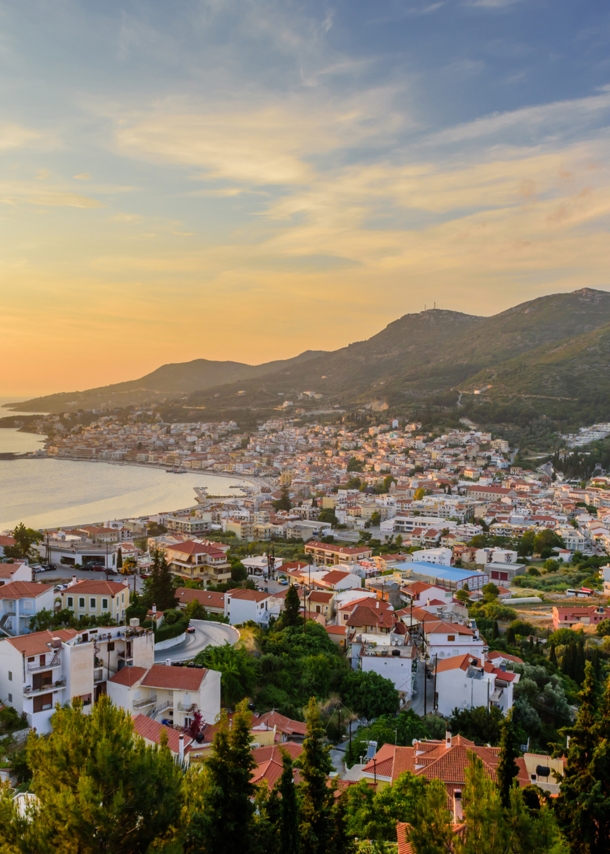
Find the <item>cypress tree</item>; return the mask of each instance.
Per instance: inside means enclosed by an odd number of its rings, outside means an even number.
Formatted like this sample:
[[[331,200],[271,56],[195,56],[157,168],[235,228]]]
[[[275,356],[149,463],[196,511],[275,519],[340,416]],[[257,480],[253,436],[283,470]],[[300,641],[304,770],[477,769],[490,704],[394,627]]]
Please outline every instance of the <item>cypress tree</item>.
[[[463,801],[466,829],[462,848],[463,854],[496,854],[504,849],[507,841],[506,828],[499,790],[487,774],[480,758],[473,753],[469,753],[470,763],[465,772],[466,783],[463,793]]]
[[[550,647],[549,659],[550,663],[556,666],[557,666],[557,659],[555,646],[553,643]]]
[[[299,854],[299,810],[294,776],[292,759],[287,752],[283,752],[283,769],[279,785],[279,793],[281,798],[280,807],[280,854]]]
[[[452,816],[447,807],[447,794],[445,786],[441,780],[432,779],[426,788],[424,796],[417,803],[409,835],[409,843],[414,854],[446,854],[454,849],[455,836],[452,825]]]
[[[560,824],[571,844],[574,854],[591,854],[598,850],[596,846],[597,832],[593,816],[595,809],[590,797],[595,781],[592,771],[592,763],[599,733],[598,722],[598,701],[592,664],[587,661],[582,688],[579,694],[581,704],[573,726],[561,730],[561,734],[570,737],[566,768],[556,806]]]
[[[334,796],[333,790],[328,784],[328,776],[333,768],[329,753],[329,749],[324,743],[325,733],[317,700],[313,696],[309,701],[305,714],[307,725],[307,734],[303,744],[303,752],[299,759],[302,779],[301,788],[302,799],[300,831],[301,835],[301,849],[304,854],[327,854],[331,851],[332,825],[332,812]]]
[[[253,822],[256,788],[251,779],[255,764],[251,751],[251,716],[245,700],[238,705],[230,729],[226,713],[222,717],[219,729],[214,738],[212,755],[206,760],[203,772],[194,771],[193,774],[204,774],[199,801],[191,813],[186,835],[185,851],[210,854],[247,854],[254,846]]]
[[[594,782],[589,794],[590,812],[594,833],[590,847],[591,854],[601,854],[610,850],[610,677],[606,684],[599,711],[599,716],[593,730],[595,744],[591,766],[591,771]]]
[[[513,720],[512,708],[502,723],[501,728],[500,751],[500,760],[497,769],[497,780],[503,807],[508,808],[510,804],[510,798],[513,781],[518,775],[518,768],[516,760],[520,754],[518,741]]]
[[[301,620],[300,616],[301,604],[298,592],[294,585],[290,585],[286,594],[285,601],[285,608],[281,617],[281,626],[283,627],[300,625]]]
[[[177,603],[172,574],[163,551],[156,549],[153,553],[153,562],[150,576],[145,582],[142,598],[144,605],[149,609],[155,604],[159,610],[163,611],[174,608]]]

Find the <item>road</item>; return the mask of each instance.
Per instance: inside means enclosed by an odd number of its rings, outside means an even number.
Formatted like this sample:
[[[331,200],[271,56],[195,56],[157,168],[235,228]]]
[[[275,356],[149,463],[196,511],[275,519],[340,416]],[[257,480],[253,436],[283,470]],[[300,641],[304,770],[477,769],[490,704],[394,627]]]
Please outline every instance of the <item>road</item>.
[[[413,674],[413,685],[415,692],[412,701],[411,708],[418,716],[424,716],[424,663],[420,660],[418,664],[417,672]],[[426,713],[432,713],[434,704],[434,682],[432,677],[426,680]]]
[[[221,646],[226,643],[235,644],[239,638],[239,633],[231,626],[211,621],[191,620],[191,626],[195,628],[195,632],[187,635],[186,640],[178,646],[165,650],[155,651],[155,663],[163,663],[167,660],[176,661],[185,661],[193,658],[208,646]]]

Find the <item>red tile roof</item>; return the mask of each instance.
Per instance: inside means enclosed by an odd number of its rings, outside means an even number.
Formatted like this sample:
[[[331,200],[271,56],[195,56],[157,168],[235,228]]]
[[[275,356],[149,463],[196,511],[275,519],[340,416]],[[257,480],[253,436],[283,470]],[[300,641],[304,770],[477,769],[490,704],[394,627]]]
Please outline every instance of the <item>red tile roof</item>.
[[[193,691],[198,692],[202,682],[207,672],[207,669],[159,665],[153,665],[141,683],[143,687],[153,687],[161,689]]]
[[[0,586],[0,599],[11,599],[36,598],[53,589],[53,585],[34,582],[16,581]]]
[[[123,583],[100,580],[82,580],[73,585],[69,586],[66,590],[62,591],[62,595],[107,595],[113,598],[123,592],[129,592],[129,586]]]
[[[225,594],[217,592],[198,589],[194,589],[179,587],[176,591],[176,595],[179,604],[182,603],[187,604],[193,601],[197,601],[206,608],[212,608],[224,611],[225,599]]]
[[[133,719],[133,727],[135,733],[148,741],[150,741],[160,745],[162,732],[166,734],[168,747],[175,754],[179,754],[179,745],[180,733],[176,730],[155,721],[142,714],[138,714]],[[185,750],[192,744],[193,740],[190,736],[184,733],[184,746]]]
[[[146,668],[135,666],[127,666],[124,667],[111,677],[108,681],[116,684],[131,687],[141,680],[147,672]]]
[[[64,642],[70,640],[75,637],[78,633],[75,629],[59,629],[52,631],[48,630],[15,637],[7,639],[7,642],[13,646],[27,657],[51,652],[50,646],[51,642],[54,638],[58,638]]]
[[[244,600],[248,601],[261,602],[268,598],[271,594],[256,590],[236,588],[238,589],[229,590],[227,595],[232,599]]]
[[[306,736],[306,724],[302,722],[293,720],[283,715],[276,711],[272,711],[254,716],[252,723],[252,729],[255,730],[259,727],[269,729],[276,727],[277,731],[285,735],[293,735]]]

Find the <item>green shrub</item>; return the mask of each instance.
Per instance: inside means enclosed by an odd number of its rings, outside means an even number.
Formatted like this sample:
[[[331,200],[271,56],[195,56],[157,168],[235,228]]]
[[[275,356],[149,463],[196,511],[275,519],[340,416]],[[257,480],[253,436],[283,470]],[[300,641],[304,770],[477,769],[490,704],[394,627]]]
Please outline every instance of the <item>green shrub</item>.
[[[177,637],[185,632],[190,622],[186,619],[182,619],[172,624],[163,624],[155,633],[155,643],[158,643]]]

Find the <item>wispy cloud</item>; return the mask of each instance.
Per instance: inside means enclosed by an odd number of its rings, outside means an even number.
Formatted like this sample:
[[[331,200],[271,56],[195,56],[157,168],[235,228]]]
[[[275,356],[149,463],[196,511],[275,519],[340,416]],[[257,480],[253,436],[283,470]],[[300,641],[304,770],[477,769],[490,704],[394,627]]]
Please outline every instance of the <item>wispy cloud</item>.
[[[40,150],[47,150],[58,146],[58,140],[54,132],[40,130],[26,127],[17,123],[5,122],[0,122],[0,151],[7,151],[17,149],[21,149],[32,148]]]

